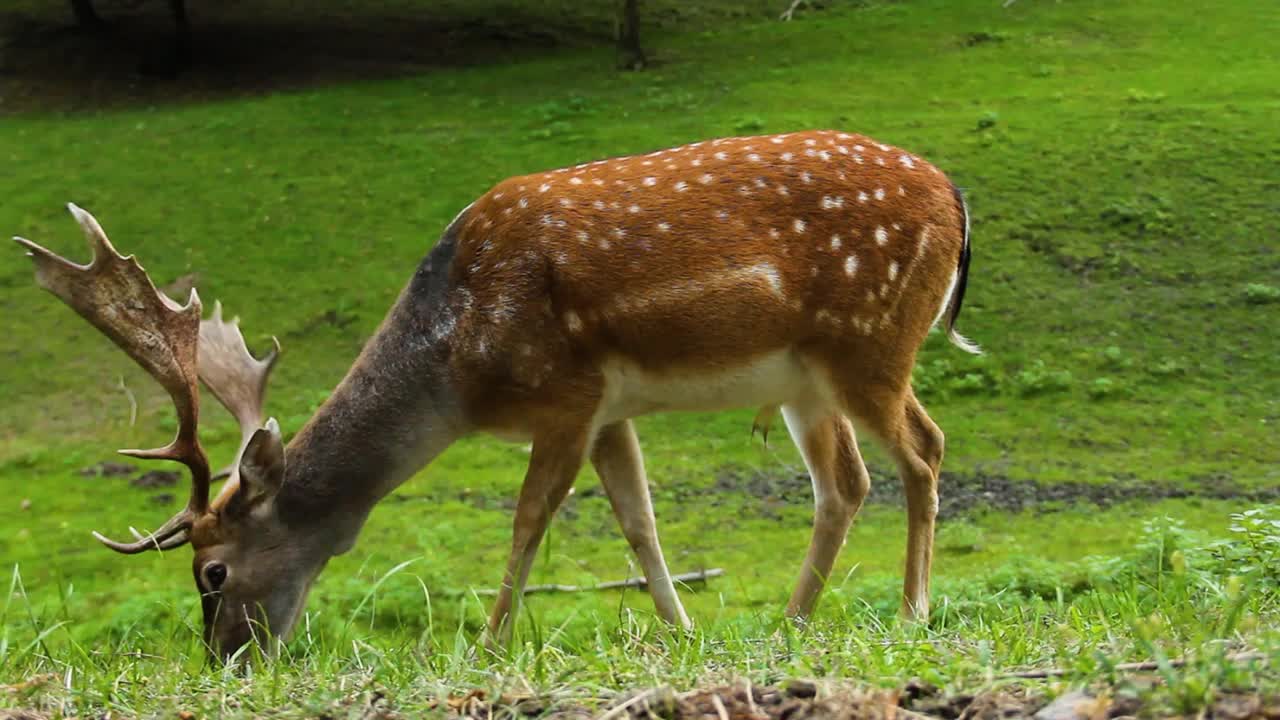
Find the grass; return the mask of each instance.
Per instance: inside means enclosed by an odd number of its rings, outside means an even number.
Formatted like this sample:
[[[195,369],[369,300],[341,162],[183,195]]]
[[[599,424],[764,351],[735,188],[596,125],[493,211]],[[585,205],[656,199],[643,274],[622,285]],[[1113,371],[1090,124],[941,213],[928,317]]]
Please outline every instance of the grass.
[[[196,271],[205,301],[221,298],[259,348],[275,333],[286,347],[268,405],[287,432],[298,428],[336,382],[445,223],[478,193],[508,175],[720,135],[831,126],[864,132],[928,156],[967,189],[973,209],[975,258],[961,329],[989,352],[969,359],[931,338],[917,370],[921,396],[948,435],[947,471],[1040,483],[1149,484],[1186,490],[1192,498],[1014,515],[974,508],[940,527],[936,614],[929,630],[901,628],[889,620],[906,536],[900,509],[873,504],[858,521],[814,626],[792,633],[778,616],[807,541],[808,499],[757,496],[716,485],[725,467],[791,474],[800,461],[785,443],[751,444],[749,412],[651,417],[641,421],[664,543],[674,571],[724,566],[726,578],[684,594],[700,630],[677,638],[653,624],[649,601],[635,593],[534,597],[513,657],[484,659],[471,648],[485,605],[470,590],[496,586],[509,539],[509,510],[527,456],[522,448],[479,437],[460,443],[376,511],[356,551],[331,563],[309,602],[309,629],[292,643],[289,662],[262,666],[249,677],[197,672],[194,602],[185,552],[125,560],[93,546],[86,533],[156,522],[175,507],[118,479],[78,476],[116,447],[145,445],[173,431],[167,402],[117,351],[31,283],[29,265],[16,253],[0,266],[0,358],[0,559],[15,570],[0,624],[0,677],[57,676],[0,702],[41,704],[57,713],[162,714],[180,705],[202,714],[335,713],[363,692],[389,691],[400,708],[421,708],[438,693],[473,686],[604,693],[636,685],[815,674],[889,685],[916,674],[958,687],[986,683],[1014,667],[1061,665],[1079,682],[1111,679],[1110,663],[1197,651],[1201,658],[1150,692],[1168,707],[1190,706],[1239,683],[1275,688],[1273,671],[1232,667],[1220,655],[1244,644],[1276,653],[1274,584],[1231,580],[1247,567],[1206,560],[1179,574],[1162,559],[1161,572],[1097,577],[1098,565],[1141,566],[1143,543],[1162,535],[1141,520],[1172,517],[1191,555],[1233,534],[1231,515],[1250,503],[1210,497],[1227,486],[1255,493],[1276,488],[1280,339],[1269,328],[1276,286],[1280,88],[1268,25],[1277,10],[1220,2],[1208,8],[1085,0],[1072,4],[918,2],[831,7],[791,23],[700,20],[650,39],[661,65],[639,75],[613,72],[609,52],[588,43],[369,81],[88,112],[16,111],[0,126],[0,226],[80,258],[79,241],[61,205],[72,200],[95,212],[120,249],[137,253],[159,284]],[[557,522],[533,581],[583,582],[635,573],[603,499],[583,492]],[[231,454],[238,436],[231,422],[210,414],[205,440],[215,458]],[[120,381],[140,399],[133,426]]]

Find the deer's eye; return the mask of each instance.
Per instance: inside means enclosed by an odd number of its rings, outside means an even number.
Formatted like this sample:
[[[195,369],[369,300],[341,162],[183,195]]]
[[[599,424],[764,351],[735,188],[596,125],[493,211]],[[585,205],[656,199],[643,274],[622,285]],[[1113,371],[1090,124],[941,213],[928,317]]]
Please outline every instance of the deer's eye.
[[[204,566],[203,573],[209,590],[215,592],[219,590],[227,578],[227,567],[223,564],[217,561],[208,563]]]

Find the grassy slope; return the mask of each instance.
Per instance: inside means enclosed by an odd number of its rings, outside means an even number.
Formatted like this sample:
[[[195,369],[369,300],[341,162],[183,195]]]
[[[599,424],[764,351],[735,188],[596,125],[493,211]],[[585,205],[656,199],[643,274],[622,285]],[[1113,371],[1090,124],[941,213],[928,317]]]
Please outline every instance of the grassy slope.
[[[948,468],[1054,481],[1276,484],[1277,336],[1264,330],[1276,307],[1245,302],[1247,283],[1276,283],[1280,144],[1271,126],[1280,101],[1265,9],[1220,2],[1210,11],[1156,3],[917,3],[825,11],[793,24],[749,24],[654,39],[666,64],[646,74],[618,75],[591,50],[555,52],[523,62],[245,100],[80,115],[15,117],[0,130],[0,160],[14,171],[0,178],[0,226],[69,252],[80,247],[60,204],[71,199],[96,212],[119,247],[138,254],[160,283],[196,270],[205,300],[223,298],[255,342],[277,333],[287,349],[270,402],[286,429],[296,429],[337,379],[446,221],[485,187],[507,175],[717,135],[821,126],[860,130],[927,155],[968,189],[974,212],[976,258],[962,328],[989,350],[986,359],[969,360],[933,339],[922,357],[922,394],[948,435]],[[169,511],[120,481],[80,479],[73,470],[107,457],[108,448],[149,443],[172,429],[166,406],[127,362],[53,300],[32,288],[28,266],[17,254],[0,268],[4,371],[0,376],[0,485],[11,500],[0,509],[0,558],[19,565],[42,622],[68,620],[64,633],[91,643],[156,613],[192,617],[186,556],[116,559],[85,543],[87,528],[121,529]],[[358,551],[331,564],[310,605],[326,628],[343,624],[377,577],[405,559],[415,564],[382,586],[376,623],[389,636],[416,635],[426,623],[418,577],[435,592],[494,585],[508,537],[508,515],[496,503],[514,493],[525,456],[521,449],[478,438],[458,445],[375,514]],[[719,464],[793,468],[797,457],[785,446],[763,451],[748,441],[749,413],[656,417],[642,421],[663,536],[675,570],[723,565],[729,577],[689,599],[692,612],[720,628],[771,615],[784,600],[807,538],[805,504],[780,509],[782,523],[763,515],[754,499],[722,492],[711,507],[689,507],[682,492],[710,486]],[[1135,517],[1166,512],[1213,534],[1222,534],[1231,503],[1197,501],[1041,516],[983,515],[942,527],[942,585],[975,577],[1012,555],[1058,563],[1124,548],[1139,535]],[[557,526],[535,580],[572,581],[629,574],[629,559],[601,498],[584,498]],[[849,583],[822,612],[836,621],[864,588],[873,602],[888,603],[904,536],[899,512],[872,506],[859,522],[837,573]],[[611,627],[622,603],[648,613],[648,601],[633,595],[536,599],[533,616],[579,640],[592,638],[595,616]],[[476,601],[435,599],[435,634],[481,617]],[[144,401],[138,426],[129,428],[119,375]],[[208,433],[216,454],[231,452],[236,433],[225,421]],[[145,623],[127,644],[145,646],[166,623]],[[32,639],[16,611],[5,614],[16,644]]]

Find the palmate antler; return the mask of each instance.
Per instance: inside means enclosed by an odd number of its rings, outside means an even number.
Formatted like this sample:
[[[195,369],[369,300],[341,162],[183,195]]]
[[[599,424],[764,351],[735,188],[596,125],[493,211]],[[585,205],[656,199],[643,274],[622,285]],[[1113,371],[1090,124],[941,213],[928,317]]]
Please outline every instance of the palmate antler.
[[[223,320],[221,303],[216,301],[211,317],[200,323],[198,350],[198,370],[200,379],[238,422],[241,433],[241,441],[234,461],[213,475],[214,480],[236,475],[240,457],[255,431],[263,426],[263,408],[268,379],[279,357],[280,347],[278,340],[273,337],[273,348],[264,359],[258,360],[249,352],[238,326],[238,317],[228,322]]]
[[[106,547],[129,555],[152,549],[170,550],[187,542],[193,522],[209,509],[210,465],[197,437],[199,414],[198,377],[241,423],[241,452],[254,429],[259,428],[266,381],[278,355],[278,347],[262,362],[251,357],[234,322],[223,323],[218,305],[211,320],[201,321],[201,303],[194,288],[185,306],[179,305],[158,290],[133,256],[121,256],[112,246],[95,217],[71,203],[68,208],[82,228],[94,254],[89,265],[75,264],[26,239],[13,238],[27,249],[36,267],[37,284],[54,294],[116,343],[168,392],[176,408],[179,424],[177,435],[166,447],[149,450],[120,450],[122,454],[142,459],[165,459],[181,462],[190,469],[192,490],[187,506],[155,531],[128,544],[93,533]]]

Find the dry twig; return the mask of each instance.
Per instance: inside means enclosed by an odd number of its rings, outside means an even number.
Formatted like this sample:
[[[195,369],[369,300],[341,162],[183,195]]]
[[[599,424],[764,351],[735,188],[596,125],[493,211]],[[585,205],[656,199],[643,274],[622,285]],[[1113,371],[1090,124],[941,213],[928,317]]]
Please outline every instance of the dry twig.
[[[523,594],[544,593],[569,593],[612,590],[617,589],[637,589],[647,587],[648,582],[645,577],[640,576],[621,580],[604,582],[596,585],[582,586],[559,584],[547,584],[526,586]],[[705,581],[712,578],[722,576],[724,572],[723,568],[713,568],[671,576],[674,582],[686,584]],[[481,589],[473,591],[478,595],[495,595],[498,591],[491,589]]]
[[[1059,677],[1067,675],[1070,671],[1059,668],[1045,668],[1000,675],[999,679],[1045,679],[1053,677]],[[1140,662],[1121,663],[1115,666],[1115,670],[1122,672],[1133,672],[1152,671],[1160,669],[1161,664],[1157,661],[1144,661]],[[1267,657],[1261,652],[1244,652],[1225,656],[1224,660],[1231,663],[1243,663],[1258,660],[1263,660]],[[1170,667],[1183,667],[1192,660],[1184,657],[1167,661]]]

